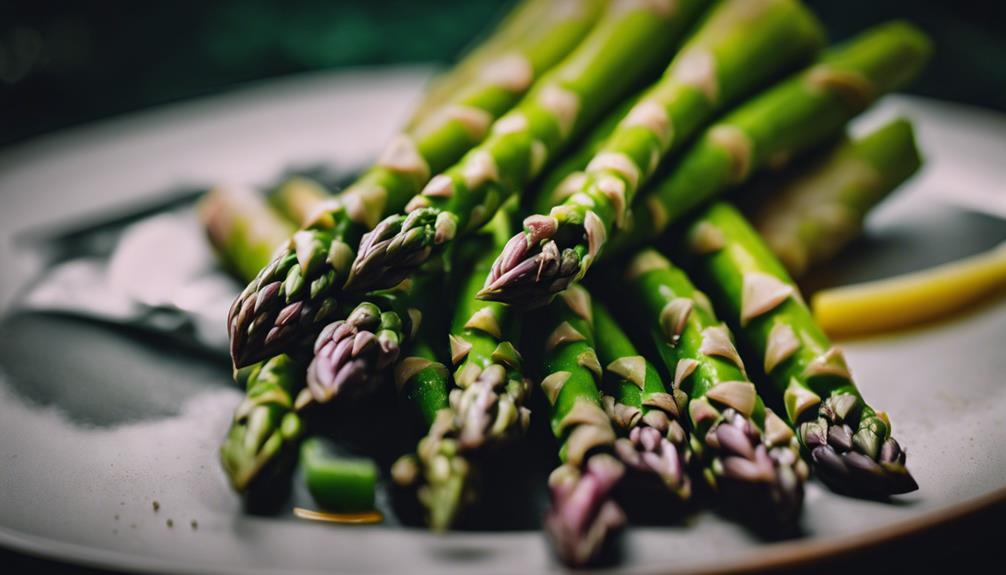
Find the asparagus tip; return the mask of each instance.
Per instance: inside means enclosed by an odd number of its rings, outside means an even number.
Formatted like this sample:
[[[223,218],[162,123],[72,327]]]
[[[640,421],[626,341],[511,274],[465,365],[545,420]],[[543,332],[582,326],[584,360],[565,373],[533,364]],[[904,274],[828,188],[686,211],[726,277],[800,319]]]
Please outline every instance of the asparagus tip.
[[[581,268],[581,259],[575,250],[571,248],[560,249],[554,241],[549,240],[536,252],[525,252],[520,260],[513,258],[504,250],[487,279],[485,286],[477,295],[481,299],[500,302],[524,309],[531,309],[545,306],[553,299],[555,295],[569,287],[579,276]]]
[[[478,378],[467,387],[456,391],[451,396],[451,405],[455,412],[455,425],[458,430],[458,440],[462,450],[473,451],[485,446],[504,442],[510,438],[521,436],[528,426],[528,409],[523,405],[529,385],[527,381],[521,381],[516,385],[509,379],[505,367],[498,363],[493,363],[483,369]]]
[[[691,486],[686,467],[686,443],[674,444],[656,428],[647,426],[635,426],[629,433],[629,437],[620,439],[615,443],[615,452],[619,459],[628,467],[642,473],[654,475],[659,478],[662,484],[681,501],[687,501],[691,496]]]
[[[416,454],[403,456],[392,466],[392,477],[396,485],[412,490],[418,501],[425,510],[428,525],[435,531],[443,531],[452,527],[457,521],[462,512],[475,498],[475,473],[464,454],[459,451],[450,410],[444,409],[439,412],[427,436],[420,440]]]
[[[390,365],[397,359],[399,348],[393,339],[380,337],[373,332],[380,328],[380,313],[373,304],[363,303],[347,319],[331,323],[323,329],[315,344],[315,355],[307,369],[307,386],[317,403],[327,403],[338,395],[358,397],[367,394],[376,388],[382,379],[383,368]]]
[[[850,495],[881,498],[916,491],[919,486],[905,465],[907,454],[898,441],[889,435],[889,426],[881,417],[872,414],[861,418],[854,432],[849,420],[856,414],[862,400],[852,394],[840,394],[828,398],[818,407],[818,420],[801,423],[800,434],[810,454],[818,475],[833,490]]]
[[[723,412],[723,421],[711,429],[705,443],[718,448],[722,466],[722,476],[720,487],[728,503],[727,508],[734,512],[740,513],[758,527],[777,533],[789,532],[796,525],[802,505],[807,471],[795,444],[769,446],[765,444],[760,430],[746,417],[732,409]]]
[[[435,243],[437,211],[430,208],[421,208],[406,215],[396,214],[384,219],[372,230],[362,237],[356,257],[351,266],[343,288],[348,291],[363,292],[393,287],[409,276],[429,258]]]
[[[624,474],[624,468],[618,460],[608,454],[596,454],[587,461],[582,472],[567,464],[557,469],[550,478],[552,490],[552,505],[545,518],[545,530],[559,556],[567,565],[575,567],[588,565],[596,561],[614,542],[616,534],[620,532],[626,521],[624,513],[610,495]]]

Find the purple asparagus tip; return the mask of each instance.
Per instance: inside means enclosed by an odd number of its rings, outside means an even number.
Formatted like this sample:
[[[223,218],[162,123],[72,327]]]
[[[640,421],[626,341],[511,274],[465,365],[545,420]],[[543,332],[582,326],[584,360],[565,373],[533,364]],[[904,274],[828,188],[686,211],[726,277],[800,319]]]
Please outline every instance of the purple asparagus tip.
[[[477,294],[480,299],[503,302],[521,308],[530,309],[547,305],[555,295],[564,290],[579,276],[582,262],[578,252],[571,248],[560,248],[554,238],[559,228],[555,218],[544,216],[531,216],[524,221],[525,229],[509,240],[494,264],[482,290]]]
[[[381,381],[384,368],[392,364],[398,356],[399,347],[393,339],[381,338],[374,333],[380,328],[381,310],[374,303],[364,302],[355,309],[346,320],[337,321],[325,327],[315,343],[315,355],[307,370],[307,385],[314,400],[319,403],[327,403],[337,396],[358,397],[372,392]]]
[[[808,474],[806,465],[800,458],[798,446],[794,437],[790,442],[779,445],[766,445],[762,433],[747,417],[732,409],[723,412],[723,420],[706,434],[705,444],[718,450],[722,468],[720,487],[731,510],[743,510],[742,514],[759,526],[774,532],[790,532],[796,524],[802,507],[805,481]]]
[[[358,249],[356,258],[351,267],[344,289],[351,291],[362,292],[391,288],[410,276],[431,256],[436,240],[436,222],[439,211],[432,208],[420,208],[406,215],[398,214],[390,216],[379,223],[374,229],[363,236]]]
[[[615,446],[615,453],[626,466],[642,473],[655,474],[669,490],[676,494],[683,502],[691,497],[691,485],[686,466],[687,462],[687,444],[684,431],[675,420],[672,430],[661,430],[654,427],[641,425],[632,428],[628,437],[617,440]],[[672,442],[671,438],[678,437],[677,430],[682,441]]]
[[[811,456],[817,475],[834,490],[852,495],[883,498],[892,495],[908,493],[918,489],[918,484],[906,467],[906,452],[897,440],[891,437],[888,424],[878,415],[863,416],[853,430],[854,418],[862,400],[852,394],[841,394],[827,398],[818,409],[818,419],[800,424],[800,435]]]
[[[279,354],[295,351],[302,346],[307,347],[320,329],[337,310],[334,286],[338,271],[322,263],[332,241],[326,242],[322,232],[303,230],[295,235],[287,249],[260,271],[233,303],[228,314],[228,327],[231,355],[235,368],[242,368]]]
[[[599,558],[603,550],[609,547],[626,522],[625,514],[612,498],[612,491],[624,475],[624,468],[620,462],[609,454],[595,454],[585,463],[583,471],[567,464],[555,470],[550,478],[552,505],[545,518],[546,532],[560,558],[569,566],[578,567],[591,564]]]

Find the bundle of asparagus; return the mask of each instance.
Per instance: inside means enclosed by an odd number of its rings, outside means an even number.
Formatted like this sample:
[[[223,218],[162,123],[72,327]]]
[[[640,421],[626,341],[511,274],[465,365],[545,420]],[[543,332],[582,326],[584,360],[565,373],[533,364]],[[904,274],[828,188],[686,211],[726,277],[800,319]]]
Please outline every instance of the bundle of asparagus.
[[[650,333],[668,372],[673,374],[679,413],[687,409],[692,449],[700,461],[702,476],[710,487],[723,493],[727,510],[746,512],[759,526],[787,530],[792,528],[803,500],[803,484],[809,473],[801,458],[794,434],[786,424],[766,408],[754,385],[748,378],[745,365],[734,346],[730,330],[719,322],[703,292],[696,289],[682,272],[653,250],[643,250],[625,266],[623,282],[630,293],[626,307]]]
[[[409,443],[389,470],[400,494],[419,504],[431,529],[460,526],[485,490],[481,471],[499,447],[551,440],[528,435],[535,392],[558,446],[544,526],[560,558],[572,566],[591,564],[612,548],[634,502],[658,492],[676,505],[660,509],[667,516],[687,513],[697,486],[726,511],[758,527],[789,534],[797,524],[811,467],[833,489],[875,498],[916,488],[887,416],[865,403],[842,357],[818,328],[790,278],[829,258],[859,233],[865,214],[919,167],[910,124],[901,118],[861,138],[838,140],[846,122],[881,95],[905,84],[923,64],[930,48],[924,34],[904,23],[882,25],[828,51],[802,72],[776,80],[811,59],[824,40],[814,16],[795,0],[611,0],[524,0],[498,30],[432,87],[406,127],[374,166],[338,196],[301,177],[282,183],[268,197],[221,186],[206,197],[199,210],[211,242],[230,271],[248,284],[229,313],[233,365],[246,391],[221,450],[222,464],[237,492],[282,492],[300,455],[319,506],[348,500],[329,490],[357,494],[373,487],[373,466],[353,462],[353,473],[335,473],[315,440],[298,447],[336,403],[366,409],[361,399],[394,383],[404,416],[383,419]],[[757,231],[726,203],[703,210],[685,232],[663,237],[665,229],[716,196],[736,187]],[[577,283],[598,258],[635,251],[615,273],[589,279],[605,306]],[[534,183],[543,183],[533,214],[520,213],[517,199]],[[775,169],[805,155],[809,158],[752,186],[739,186],[758,171]],[[648,244],[659,241],[692,272],[701,288]],[[543,173],[575,141],[580,149]],[[538,307],[541,312],[524,319],[518,307]],[[665,68],[656,83],[630,96]],[[364,478],[341,486],[338,476]]]
[[[892,436],[890,420],[885,413],[876,411],[865,402],[855,384],[841,350],[832,344],[815,322],[799,291],[779,262],[738,211],[728,204],[720,202],[701,213],[689,227],[688,253],[703,284],[743,338],[744,346],[763,368],[764,381],[771,384],[782,401],[789,424],[796,428],[803,444],[810,452],[818,475],[837,490],[883,496],[916,490],[918,486],[905,467],[905,451]]]
[[[592,28],[602,9],[604,2],[585,0],[574,3],[562,2],[564,9],[550,9],[535,31],[518,34],[503,53],[484,67],[474,80],[445,99],[445,103],[391,141],[374,166],[365,172],[357,181],[314,213],[304,224],[304,229],[293,235],[285,249],[251,281],[232,307],[228,317],[232,358],[238,368],[310,342],[336,311],[336,299],[354,256],[353,244],[382,218],[398,211],[429,181],[431,175],[443,170],[485,137],[492,123],[509,109],[535,83],[535,79],[565,57]]]
[[[769,0],[737,0],[720,3],[672,61],[662,79],[647,90],[601,146],[584,170],[565,179],[551,197],[560,203],[546,215],[530,216],[524,223],[525,230],[508,243],[486,281],[483,297],[528,306],[538,306],[582,276],[614,228],[627,225],[627,211],[638,189],[645,184],[661,163],[717,112],[812,55],[824,38],[816,21],[809,11],[797,2]]]
[[[768,165],[781,163],[836,136],[843,124],[881,95],[899,87],[914,76],[929,54],[929,42],[920,32],[904,23],[891,23],[865,33],[826,53],[817,64],[762,93],[707,129],[676,164],[668,177],[644,194],[628,229],[613,238],[608,253],[634,249],[658,238],[672,222],[710,198],[748,179],[755,170]],[[615,216],[627,205],[620,192],[615,202],[601,199],[598,194],[568,200],[581,205],[570,218],[572,226],[581,228],[563,249],[549,238],[557,231],[558,218],[531,219],[528,234],[508,245],[488,279],[484,296],[532,306],[547,300],[554,291],[583,276],[605,244]],[[540,238],[546,238],[541,252],[528,251]],[[613,185],[620,191],[625,189],[624,181]],[[643,172],[635,167],[629,175]]]
[[[372,289],[397,283],[431,255],[434,246],[439,247],[487,222],[506,198],[518,194],[560,151],[639,82],[664,65],[672,53],[679,36],[708,4],[703,0],[632,2],[616,0],[591,34],[565,61],[547,75],[515,109],[494,125],[486,141],[466,154],[456,165],[432,179],[419,196],[410,201],[405,214],[390,216],[364,237],[346,285],[361,289]]]

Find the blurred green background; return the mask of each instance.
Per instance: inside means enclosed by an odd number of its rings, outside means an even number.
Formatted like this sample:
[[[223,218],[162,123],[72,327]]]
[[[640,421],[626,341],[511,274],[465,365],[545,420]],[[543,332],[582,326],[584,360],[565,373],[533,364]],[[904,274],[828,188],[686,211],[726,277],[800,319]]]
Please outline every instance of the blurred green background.
[[[443,0],[426,2],[403,0],[238,0],[151,2],[116,0],[100,1],[0,0],[0,106],[3,110],[0,146],[57,129],[159,104],[223,91],[248,82],[297,73],[339,67],[451,61],[483,30],[503,14],[512,1]],[[900,16],[915,22],[933,35],[937,49],[934,61],[912,92],[1006,111],[1006,2],[999,0],[809,0],[836,41],[872,24]]]

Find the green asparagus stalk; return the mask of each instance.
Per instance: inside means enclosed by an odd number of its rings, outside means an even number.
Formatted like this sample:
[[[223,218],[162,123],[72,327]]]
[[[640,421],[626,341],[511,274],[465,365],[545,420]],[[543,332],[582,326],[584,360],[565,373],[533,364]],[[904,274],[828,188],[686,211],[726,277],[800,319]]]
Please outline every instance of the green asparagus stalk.
[[[595,300],[593,308],[598,359],[604,367],[604,406],[615,427],[623,435],[615,443],[615,453],[626,466],[643,474],[654,474],[679,501],[688,501],[691,496],[691,483],[686,471],[692,455],[683,423],[684,413],[678,406],[687,404],[687,398],[682,390],[665,385],[655,366],[639,353],[628,337],[604,306]]]
[[[475,297],[498,249],[506,242],[511,229],[508,212],[500,211],[490,225],[484,247],[462,284],[449,338],[452,363],[455,367],[454,380],[459,388],[451,392],[451,404],[455,414],[455,424],[459,431],[459,442],[462,449],[472,450],[506,442],[523,436],[529,424],[530,411],[525,406],[531,383],[523,374],[523,359],[517,348],[520,327],[517,315],[501,304],[480,301]]]
[[[366,458],[356,458],[337,455],[332,452],[324,439],[317,437],[310,437],[303,442],[300,449],[300,463],[308,490],[317,504],[326,510],[341,513],[359,513],[374,509],[378,471],[374,462]]]
[[[416,336],[410,343],[409,356],[399,361],[395,369],[396,386],[403,404],[424,433],[414,453],[403,456],[392,466],[392,477],[398,487],[408,491],[421,505],[425,511],[427,523],[436,531],[443,531],[455,525],[471,503],[477,499],[479,483],[477,468],[464,451],[459,439],[456,411],[451,406],[452,385],[448,369],[440,359],[440,352],[433,343],[441,339],[447,330],[447,308],[432,300],[442,292],[426,291],[422,300],[414,302],[429,311]]]
[[[247,390],[245,398],[235,411],[232,423],[220,452],[221,463],[234,489],[239,492],[266,491],[278,480],[288,475],[296,459],[298,443],[303,433],[303,424],[295,408],[295,400],[304,385],[304,367],[284,354],[252,368],[247,375]]]
[[[430,344],[447,330],[438,331],[437,325],[425,321],[413,345],[413,356],[399,363],[397,379],[407,404],[412,405],[429,431],[414,455],[403,458],[397,468],[401,485],[417,488],[420,501],[426,508],[431,527],[442,529],[452,526],[465,507],[478,496],[478,464],[491,450],[522,436],[528,427],[530,411],[524,406],[530,383],[522,374],[522,358],[513,343],[518,332],[516,318],[500,305],[481,302],[474,298],[486,266],[490,265],[495,251],[510,235],[510,209],[499,211],[485,234],[470,246],[476,250],[471,270],[460,282],[459,305],[454,314],[449,339],[452,363],[456,366],[455,380],[460,386],[451,390],[447,369],[437,361]],[[429,302],[435,314],[445,312],[446,307]]]
[[[267,201],[272,208],[288,221],[299,227],[310,219],[324,203],[333,196],[324,186],[310,178],[297,176],[288,179],[267,195]],[[282,239],[287,241],[292,232]],[[259,269],[270,263],[266,261]]]
[[[480,73],[494,62],[510,53],[514,45],[527,42],[536,35],[546,34],[551,31],[547,24],[555,15],[549,14],[549,10],[562,11],[574,11],[582,9],[580,0],[563,1],[545,0],[522,0],[513,7],[486,37],[475,41],[475,45],[450,69],[435,77],[425,90],[421,101],[415,108],[406,125],[406,130],[415,128],[442,107],[450,98],[459,93],[476,81]]]
[[[247,282],[252,280],[271,260],[276,249],[297,230],[278,218],[276,213],[268,211],[258,195],[251,190],[220,186],[209,191],[200,202],[197,210],[212,246],[216,249],[221,260],[235,275]],[[512,46],[521,41],[526,44],[536,36],[539,43],[543,35],[551,33],[550,21],[564,13],[583,10],[581,0],[522,0],[499,24],[488,37],[481,41],[450,70],[435,79],[427,89],[406,125],[406,132],[415,129],[468,85],[475,83],[480,71],[489,67],[492,61],[511,55]],[[267,196],[268,204],[283,218],[297,226],[307,223],[322,203],[333,195],[321,184],[310,178],[295,175],[283,182]]]
[[[627,212],[639,188],[647,182],[663,160],[675,151],[719,111],[797,65],[811,58],[823,42],[823,31],[809,10],[794,0],[728,0],[718,5],[671,63],[661,80],[646,92],[587,165],[585,172],[567,180],[560,192],[563,202],[545,215],[533,215],[524,220],[524,230],[510,241],[487,278],[481,297],[527,307],[541,306],[571,283],[583,277],[608,237],[627,223]]]
[[[560,442],[559,458],[563,463],[550,474],[551,506],[545,517],[545,528],[559,557],[570,566],[582,566],[595,561],[613,542],[625,523],[625,514],[613,498],[613,492],[624,474],[624,466],[613,454],[616,436],[602,405],[599,383],[602,372],[594,347],[594,331],[591,298],[581,286],[574,286],[543,311],[539,333],[543,336],[541,366],[542,380],[540,385],[549,406],[551,430]]]
[[[878,26],[828,51],[817,64],[768,90],[735,110],[707,130],[676,164],[670,175],[641,197],[633,214],[633,227],[610,242],[609,253],[615,253],[647,244],[662,234],[674,220],[730,187],[747,180],[752,173],[766,166],[778,165],[837,136],[842,126],[879,97],[906,84],[923,66],[931,51],[931,45],[924,33],[907,23],[893,22]]]
[[[645,2],[616,1],[582,44],[551,72],[511,111],[495,123],[488,138],[445,172],[431,179],[421,194],[410,201],[404,213],[387,217],[362,239],[345,288],[363,290],[385,287],[400,281],[450,241],[487,223],[505,199],[518,193],[570,142],[640,83],[666,63],[682,33],[706,5],[706,0],[660,0]]]
[[[448,167],[486,136],[489,126],[520,99],[539,75],[559,61],[579,43],[601,13],[601,0],[582,0],[578,10],[552,10],[542,23],[546,28],[539,33],[519,38],[509,53],[485,67],[477,80],[414,128],[394,138],[373,167],[339,195],[326,201],[290,240],[285,250],[259,272],[235,301],[228,316],[232,358],[237,368],[309,344],[337,311],[337,298],[354,255],[353,248],[364,233],[384,217],[397,212],[428,182],[430,176]]]
[[[800,277],[813,265],[830,259],[851,241],[860,235],[864,219],[869,211],[918,170],[921,160],[910,122],[900,117],[859,139],[843,141],[814,162],[794,173],[771,179],[758,187],[755,193],[745,194],[750,200],[744,204],[745,212],[770,248],[793,277]]]
[[[773,412],[765,408],[734,346],[729,329],[718,321],[705,295],[693,286],[686,275],[654,250],[647,249],[631,259],[625,270],[626,295],[625,304],[643,325],[647,326],[668,372],[673,374],[675,388],[683,390],[690,401],[677,404],[680,413],[687,409],[691,435],[691,446],[707,484],[723,495],[725,509],[748,512],[746,518],[766,527],[787,530],[797,519],[802,504],[804,483],[809,471],[800,456],[798,443],[792,430]]]
[[[534,198],[530,198],[533,202],[533,212],[546,212],[562,200],[561,191],[567,178],[578,177],[576,173],[585,170],[591,159],[602,149],[607,139],[644,94],[646,90],[627,99],[593,127],[576,149],[568,153],[553,167],[540,178],[540,184],[536,185],[536,194]]]
[[[252,279],[294,231],[294,227],[272,210],[264,200],[251,189],[221,186],[212,189],[201,198],[197,207],[197,213],[207,237],[220,261],[234,276],[246,281]]]
[[[689,257],[704,285],[738,331],[750,356],[758,359],[775,394],[781,397],[789,423],[796,428],[803,444],[810,453],[818,475],[837,491],[875,496],[903,493],[917,489],[917,485],[905,466],[905,451],[891,435],[891,426],[886,414],[876,411],[866,403],[854,382],[841,350],[833,345],[817,324],[785,269],[739,212],[728,203],[718,203],[699,214],[687,233]]]
[[[392,467],[392,479],[398,487],[412,491],[426,511],[427,521],[432,529],[442,531],[452,527],[458,520],[465,507],[477,498],[477,478],[475,468],[460,448],[454,414],[449,402],[450,376],[448,369],[441,363],[428,343],[420,341],[411,349],[412,355],[400,361],[395,370],[396,383],[404,403],[417,413],[427,432],[419,442],[415,453],[400,457]]]

